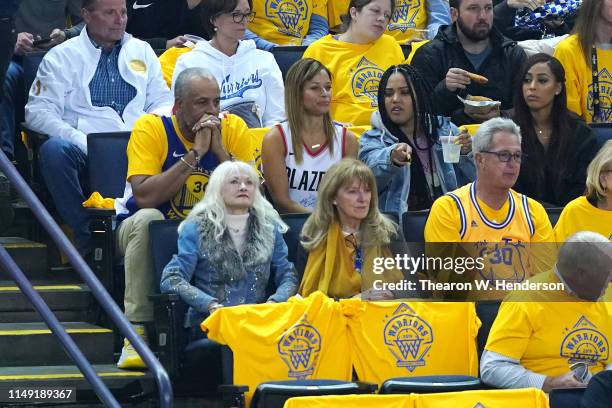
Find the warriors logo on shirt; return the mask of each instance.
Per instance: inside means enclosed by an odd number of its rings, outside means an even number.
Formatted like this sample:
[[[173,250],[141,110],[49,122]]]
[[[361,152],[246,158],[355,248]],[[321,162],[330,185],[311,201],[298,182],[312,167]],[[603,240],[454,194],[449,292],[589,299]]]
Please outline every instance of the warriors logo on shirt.
[[[585,316],[581,316],[575,325],[570,329],[566,329],[567,333],[563,339],[560,350],[560,356],[568,358],[568,364],[572,364],[578,362],[582,362],[593,365],[600,361],[606,362],[609,357],[609,346],[607,338],[599,331],[595,325],[588,320]]]
[[[593,122],[597,122],[606,123],[612,121],[612,76],[606,68],[604,68],[598,73],[599,95],[599,101],[601,114],[601,118],[593,118]],[[593,84],[591,83],[588,87],[586,107],[590,115],[593,115]]]
[[[402,302],[387,320],[383,330],[383,336],[385,344],[396,360],[396,367],[405,367],[409,372],[413,372],[417,367],[426,365],[425,358],[433,343],[434,338],[431,326],[424,320],[417,315],[412,308]]]
[[[198,170],[193,172],[187,179],[184,184],[174,197],[170,201],[170,209],[167,215],[168,218],[173,219],[179,218],[184,219],[192,209],[195,204],[199,202],[202,198],[209,179],[210,172]]]
[[[300,379],[304,379],[313,374],[316,366],[321,348],[322,339],[318,331],[308,322],[306,314],[297,324],[296,324],[284,332],[278,343],[278,351],[280,356],[289,369],[288,374],[288,378]]]
[[[511,238],[502,238],[502,242],[490,243],[483,241],[474,244],[478,253],[478,256],[484,259],[485,265],[483,269],[479,269],[480,276],[492,284],[498,281],[516,283],[522,282],[526,278],[529,262],[528,264],[526,244]]]
[[[294,37],[300,38],[309,13],[309,10],[307,2],[303,0],[266,0],[265,9],[266,16],[274,21],[279,32]],[[276,22],[277,18],[281,22],[281,27]]]
[[[360,97],[364,96],[370,99],[372,108],[377,106],[377,95],[379,83],[384,71],[376,65],[363,57],[357,65],[352,76],[352,85],[353,95],[356,97]]]
[[[251,89],[256,89],[261,87],[263,83],[262,79],[260,78],[258,70],[256,70],[244,77],[238,79],[234,78],[229,74],[223,78],[220,86],[221,98],[220,96],[221,101],[228,100],[234,98],[242,98],[245,92]]]
[[[408,29],[416,28],[415,20],[416,16],[419,11],[421,3],[420,0],[396,0],[396,7],[387,29],[390,31],[398,30],[405,33]]]

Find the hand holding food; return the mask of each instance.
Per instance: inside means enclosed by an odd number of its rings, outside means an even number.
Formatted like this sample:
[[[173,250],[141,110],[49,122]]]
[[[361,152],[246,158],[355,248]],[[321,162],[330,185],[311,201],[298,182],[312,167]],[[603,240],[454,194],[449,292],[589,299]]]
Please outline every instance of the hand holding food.
[[[489,80],[485,77],[474,73],[468,72],[468,76],[470,79],[472,81],[478,84],[486,84],[488,81]]]

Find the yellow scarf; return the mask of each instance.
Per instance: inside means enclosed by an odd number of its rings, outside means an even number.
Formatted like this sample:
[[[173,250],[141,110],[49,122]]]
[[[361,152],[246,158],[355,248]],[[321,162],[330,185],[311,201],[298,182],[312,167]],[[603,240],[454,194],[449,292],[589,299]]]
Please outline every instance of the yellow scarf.
[[[339,298],[348,298],[372,287],[374,280],[378,279],[388,282],[401,280],[404,275],[397,269],[386,270],[383,274],[379,275],[373,273],[374,258],[391,256],[389,248],[378,246],[368,246],[364,251],[361,274],[355,270],[354,250],[341,230],[339,223],[333,223],[329,228],[326,241],[310,252],[299,291],[302,296],[307,296],[316,291],[321,291],[330,297]]]

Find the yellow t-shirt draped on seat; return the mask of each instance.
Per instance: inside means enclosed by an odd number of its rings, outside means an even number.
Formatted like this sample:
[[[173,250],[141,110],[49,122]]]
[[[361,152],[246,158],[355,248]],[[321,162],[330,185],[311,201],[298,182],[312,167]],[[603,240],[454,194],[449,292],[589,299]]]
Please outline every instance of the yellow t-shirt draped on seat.
[[[308,33],[310,25],[311,15],[316,14],[327,19],[327,0],[269,0],[265,1],[253,1],[253,9],[255,16],[252,22],[248,24],[248,29],[260,37],[266,40],[279,45],[301,45],[304,38]]]
[[[247,384],[250,390],[247,394],[247,406],[257,386],[264,381],[302,379],[333,379],[347,381],[351,379],[351,360],[349,339],[346,328],[346,321],[339,303],[318,292],[306,298],[291,297],[287,302],[237,306],[218,309],[201,324],[202,331],[207,331],[210,339],[219,343],[228,345],[232,350],[234,359],[234,384]]]
[[[332,74],[332,86],[331,115],[335,121],[356,126],[370,126],[370,115],[377,109],[377,95],[380,79],[385,70],[392,65],[400,64],[405,60],[400,45],[391,37],[384,33],[379,39],[372,43],[364,44],[357,44],[340,41],[330,34],[311,44],[306,50],[303,57],[316,59],[328,68]]]
[[[602,210],[592,205],[584,195],[569,202],[564,208],[555,226],[554,231],[556,242],[561,243],[565,241],[568,237],[579,231],[591,231],[599,233],[603,235],[612,241],[612,211]]]
[[[568,108],[580,116],[588,123],[593,122],[593,76],[591,64],[586,61],[577,35],[573,34],[561,41],[555,48],[554,56],[561,62],[565,70]],[[597,73],[599,85],[599,97],[603,122],[612,123],[612,49],[603,49],[598,47],[596,51],[597,57]],[[592,50],[585,50],[590,62]]]
[[[533,388],[526,388],[524,389],[494,390],[477,390],[432,394],[411,394],[415,396],[414,403],[414,408],[450,408],[448,407],[483,408],[517,407],[526,408],[549,408],[548,398],[545,393],[541,390]]]
[[[163,77],[169,88],[172,89],[172,81],[173,75],[177,60],[180,56],[193,50],[193,48],[189,47],[172,47],[164,52],[158,59],[160,63]]]
[[[341,300],[348,322],[349,332],[353,349],[353,362],[358,378],[363,381],[381,384],[389,378],[431,375],[461,375],[478,376],[478,360],[476,342],[480,321],[477,317],[474,302],[365,302],[354,299]]]
[[[610,354],[610,342],[612,338],[612,284],[600,302],[581,301],[565,292],[549,291],[516,291],[511,293],[502,304],[496,319],[491,329],[485,349],[520,361],[521,365],[531,371],[548,376],[556,376],[567,373],[574,362],[586,362],[589,366],[589,370],[594,374],[602,370],[612,362]],[[559,283],[560,281],[551,270],[533,278],[530,282],[543,283]]]

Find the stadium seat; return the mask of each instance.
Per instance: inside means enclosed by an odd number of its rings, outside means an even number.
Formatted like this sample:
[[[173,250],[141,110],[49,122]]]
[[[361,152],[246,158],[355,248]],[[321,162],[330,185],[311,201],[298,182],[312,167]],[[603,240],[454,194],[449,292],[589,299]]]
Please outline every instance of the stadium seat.
[[[306,213],[290,213],[281,215],[282,220],[289,226],[289,230],[283,235],[288,248],[288,260],[294,263],[296,262],[300,238],[300,234],[304,223],[310,214]]]
[[[104,197],[115,198],[123,196],[128,164],[126,150],[130,135],[129,131],[122,132],[92,133],[87,136],[89,185],[92,191],[97,191]]]
[[[282,73],[283,79],[285,81],[286,74],[289,69],[297,60],[301,59],[307,47],[305,46],[277,46],[272,48],[271,52],[273,55]]]
[[[585,390],[584,388],[569,388],[567,389],[554,389],[550,392],[549,396],[549,400],[550,408],[575,408],[580,407],[581,400]]]
[[[601,147],[607,141],[612,139],[612,123],[593,123],[588,125],[591,127],[596,138],[598,142],[598,146]]]
[[[187,335],[183,326],[184,317],[188,306],[175,294],[160,294],[159,284],[161,280],[163,269],[177,252],[178,226],[182,220],[162,220],[153,222],[149,225],[151,249],[155,278],[154,295],[150,296],[154,304],[154,316],[158,358],[171,377],[181,379],[177,383],[183,388],[192,391],[209,392],[214,391],[220,383],[232,383],[232,355],[230,349],[204,338],[187,345]],[[227,385],[224,390],[231,393],[236,389]],[[203,362],[206,362],[206,370],[202,370]]]
[[[88,178],[90,190],[99,192],[104,198],[115,198],[123,196],[127,171],[127,159],[126,150],[131,132],[121,132],[96,133],[87,135],[88,157]],[[91,228],[94,250],[93,269],[106,288],[117,298],[122,298],[122,285],[116,277],[115,268],[115,242],[114,231],[116,222],[114,209],[88,209],[92,216]]]
[[[492,326],[496,318],[501,304],[501,300],[483,300],[476,303],[476,312],[481,322],[481,326],[478,332],[477,339],[478,357],[479,361],[483,352]]]
[[[262,383],[257,387],[250,405],[251,408],[282,408],[287,400],[292,397],[305,396],[339,395],[356,394],[372,394],[376,392],[377,386],[370,383],[350,382],[334,380],[296,380],[292,381],[278,381]]]
[[[555,207],[551,208],[546,208],[546,212],[549,218],[551,224],[554,229],[554,227],[558,220],[563,209],[562,207]]]
[[[429,210],[422,210],[420,211],[409,211],[404,214],[402,220],[402,226],[404,237],[407,242],[416,242],[421,243],[425,242],[424,235],[424,230],[426,221],[429,214]]]
[[[426,376],[404,377],[393,378],[386,381],[382,384],[379,392],[382,394],[398,394],[421,393],[421,394],[475,390],[482,389],[482,384],[479,378],[462,375],[437,375],[435,376]]]

